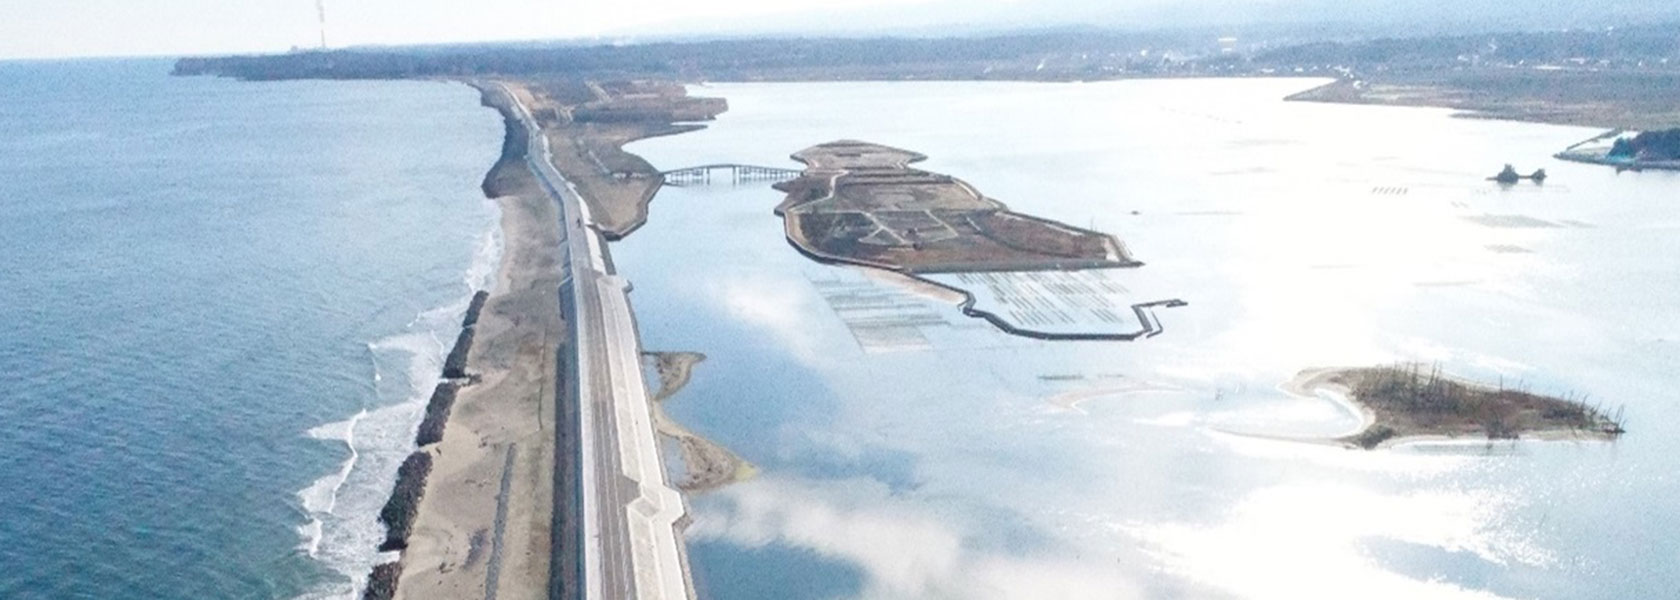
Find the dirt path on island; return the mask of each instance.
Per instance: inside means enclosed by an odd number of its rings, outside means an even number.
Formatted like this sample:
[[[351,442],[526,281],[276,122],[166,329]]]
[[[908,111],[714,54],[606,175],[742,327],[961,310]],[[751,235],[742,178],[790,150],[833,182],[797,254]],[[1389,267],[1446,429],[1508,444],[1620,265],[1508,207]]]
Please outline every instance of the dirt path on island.
[[[686,386],[691,379],[694,367],[707,358],[703,354],[691,352],[646,352],[643,359],[657,373],[660,384],[653,398],[654,422],[660,434],[676,441],[679,445],[686,471],[674,484],[680,490],[690,493],[700,493],[748,479],[756,474],[756,468],[726,448],[687,429],[668,416],[663,407],[664,403]]]

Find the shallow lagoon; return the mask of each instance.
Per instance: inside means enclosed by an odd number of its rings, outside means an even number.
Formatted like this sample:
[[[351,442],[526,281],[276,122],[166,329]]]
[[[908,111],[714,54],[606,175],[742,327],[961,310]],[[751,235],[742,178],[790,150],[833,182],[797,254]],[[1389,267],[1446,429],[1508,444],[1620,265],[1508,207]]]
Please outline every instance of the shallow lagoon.
[[[1180,80],[1074,84],[952,83],[737,84],[694,88],[728,98],[733,108],[706,132],[640,142],[630,148],[664,169],[719,161],[791,166],[787,154],[830,139],[858,138],[925,152],[928,169],[960,176],[1016,210],[1116,233],[1147,266],[1112,274],[1136,295],[1187,300],[1190,306],[1157,311],[1166,334],[1136,342],[1042,342],[1007,336],[941,300],[851,268],[813,264],[788,246],[771,211],[782,195],[765,187],[668,188],[655,200],[649,225],[613,248],[615,261],[629,279],[646,348],[706,352],[689,388],[672,400],[671,414],[761,467],[758,479],[692,498],[691,559],[705,598],[798,598],[1433,597],[1625,598],[1662,596],[1680,576],[1680,444],[1671,394],[1680,328],[1680,213],[1673,204],[1680,177],[1556,162],[1549,155],[1597,130],[1451,118],[1441,110],[1284,103],[1281,97],[1317,83],[1304,80]],[[1424,361],[1471,378],[1524,382],[1536,391],[1581,393],[1625,409],[1631,433],[1618,443],[1419,444],[1377,453],[1260,439],[1235,433],[1336,434],[1357,421],[1328,400],[1289,397],[1276,387],[1304,367]],[[915,339],[858,336],[855,312],[834,299],[877,294],[915,329]],[[1505,162],[1551,172],[1547,185],[1503,189],[1482,180]]]

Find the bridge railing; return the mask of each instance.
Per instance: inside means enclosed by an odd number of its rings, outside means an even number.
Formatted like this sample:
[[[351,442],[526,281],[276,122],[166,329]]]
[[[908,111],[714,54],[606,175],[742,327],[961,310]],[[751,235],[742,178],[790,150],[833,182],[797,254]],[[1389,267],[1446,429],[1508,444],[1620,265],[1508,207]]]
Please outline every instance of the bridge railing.
[[[695,186],[724,184],[737,185],[753,183],[780,182],[795,179],[801,175],[803,171],[782,168],[739,164],[713,164],[666,171],[662,173],[665,184],[675,186]]]

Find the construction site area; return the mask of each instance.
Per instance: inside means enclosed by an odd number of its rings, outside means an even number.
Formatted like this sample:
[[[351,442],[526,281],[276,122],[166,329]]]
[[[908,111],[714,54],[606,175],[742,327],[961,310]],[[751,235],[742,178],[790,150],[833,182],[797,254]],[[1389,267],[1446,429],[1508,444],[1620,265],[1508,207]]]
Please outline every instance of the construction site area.
[[[1113,236],[1011,211],[1003,203],[987,197],[961,179],[908,167],[927,158],[914,152],[866,142],[846,140],[817,145],[792,155],[807,166],[800,178],[776,184],[788,196],[776,210],[785,222],[786,237],[800,250],[820,260],[863,265],[909,273],[1085,269],[1140,266]]]

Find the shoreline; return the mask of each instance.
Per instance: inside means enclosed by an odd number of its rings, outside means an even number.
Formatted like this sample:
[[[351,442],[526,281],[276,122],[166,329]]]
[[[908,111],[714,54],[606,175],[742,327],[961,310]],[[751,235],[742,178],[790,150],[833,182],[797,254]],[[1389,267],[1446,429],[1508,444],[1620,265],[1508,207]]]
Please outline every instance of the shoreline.
[[[691,430],[667,414],[663,405],[684,388],[691,379],[693,368],[705,360],[706,355],[694,352],[643,352],[644,367],[653,369],[659,376],[660,386],[652,398],[654,424],[661,436],[678,444],[684,465],[682,478],[674,483],[676,488],[688,495],[704,493],[753,478],[759,473],[756,467],[722,445]]]
[[[558,207],[536,189],[523,165],[523,130],[509,125],[505,110],[503,152],[481,184],[485,197],[498,206],[501,252],[489,294],[473,298],[459,341],[467,348],[453,350],[427,419],[416,432],[417,456],[428,456],[433,466],[412,509],[412,530],[396,561],[377,566],[365,592],[367,598],[465,597],[494,594],[508,598],[546,598],[549,587],[553,496],[555,352],[550,348],[561,341],[559,307],[545,290],[559,287]],[[483,105],[503,112],[481,87]],[[461,378],[472,385],[454,387]]]
[[[1661,123],[1671,123],[1680,116],[1646,114],[1646,108],[1602,98],[1557,98],[1507,97],[1479,87],[1504,74],[1482,74],[1484,79],[1471,78],[1461,81],[1444,79],[1452,73],[1393,75],[1402,80],[1386,81],[1340,78],[1286,96],[1284,100],[1290,102],[1313,102],[1331,104],[1429,108],[1451,110],[1453,118],[1493,120],[1603,129],[1618,128],[1649,129]]]
[[[501,209],[491,198],[480,197],[475,205],[486,216],[460,283],[469,293],[420,311],[405,327],[367,342],[373,384],[377,389],[390,362],[380,356],[392,353],[407,354],[396,363],[412,384],[396,403],[365,406],[349,418],[317,425],[304,433],[307,438],[341,444],[350,455],[337,470],[323,475],[295,493],[306,521],[295,529],[303,539],[298,549],[317,564],[345,577],[318,585],[310,593],[373,594],[367,597],[382,598],[393,591],[401,567],[392,548],[406,545],[406,530],[412,530],[412,506],[430,471],[431,456],[420,450],[405,433],[416,427],[407,414],[418,407],[421,416],[418,426],[424,430],[440,395],[474,383],[468,378],[447,381],[438,375],[451,354],[463,352],[472,344],[461,336],[472,327],[501,260]],[[384,489],[347,486],[354,474],[371,471],[370,479],[391,485]],[[377,475],[385,461],[393,467],[388,478]],[[375,392],[380,399],[393,397]]]

